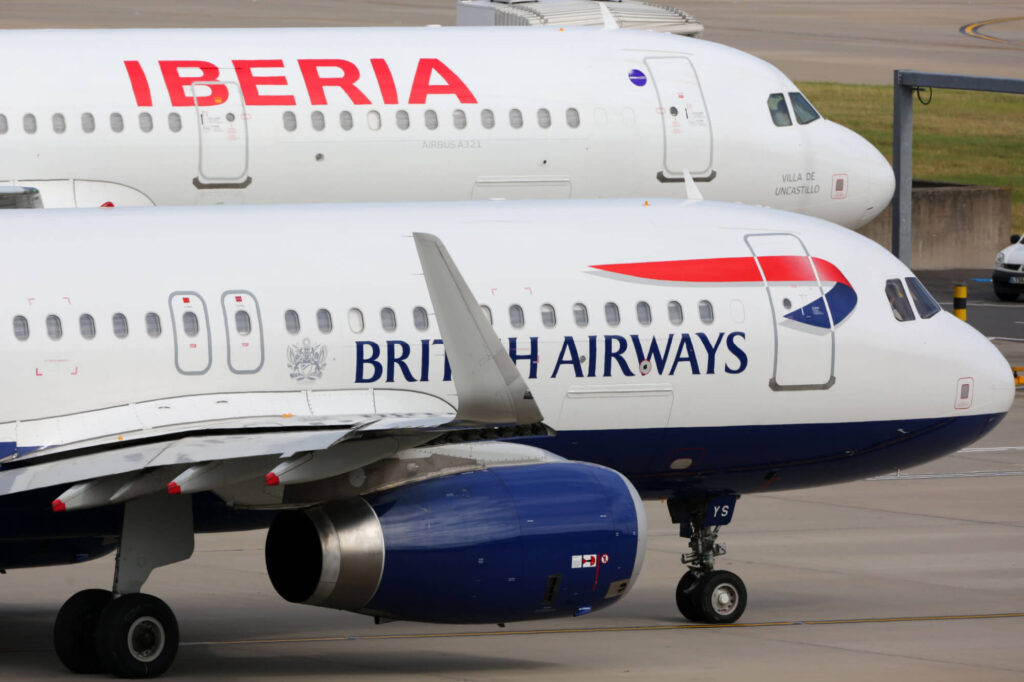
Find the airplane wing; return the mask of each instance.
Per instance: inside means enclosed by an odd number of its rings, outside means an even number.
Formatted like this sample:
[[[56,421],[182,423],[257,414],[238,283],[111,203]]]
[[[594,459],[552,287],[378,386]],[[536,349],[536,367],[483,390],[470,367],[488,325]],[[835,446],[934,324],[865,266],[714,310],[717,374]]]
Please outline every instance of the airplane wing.
[[[69,485],[52,503],[55,512],[119,503],[165,490],[171,494],[185,494],[226,487],[260,478],[266,486],[294,485],[334,477],[410,448],[444,440],[471,441],[489,438],[549,433],[525,381],[494,332],[441,241],[432,235],[414,234],[428,290],[449,359],[458,400],[458,409],[421,412],[321,416],[276,415],[187,422],[45,448],[0,460],[0,496],[64,485]]]

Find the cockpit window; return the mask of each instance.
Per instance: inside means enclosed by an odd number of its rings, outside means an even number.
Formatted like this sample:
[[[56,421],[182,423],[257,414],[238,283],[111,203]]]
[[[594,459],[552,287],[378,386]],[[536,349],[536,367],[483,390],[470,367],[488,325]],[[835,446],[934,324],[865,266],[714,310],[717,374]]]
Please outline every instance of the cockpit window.
[[[800,124],[806,124],[818,119],[820,115],[803,95],[799,92],[791,92],[790,97],[795,115],[797,120]]]
[[[939,312],[941,308],[937,301],[931,295],[920,281],[914,277],[908,277],[906,280],[910,294],[919,315],[923,319],[927,319],[933,316]]]
[[[774,124],[779,127],[791,126],[792,122],[786,102],[785,96],[781,93],[772,93],[767,100],[768,107]]]
[[[885,292],[893,312],[894,316],[897,321],[911,321],[915,319],[914,314],[902,283],[901,279],[891,279],[886,282],[885,288]]]

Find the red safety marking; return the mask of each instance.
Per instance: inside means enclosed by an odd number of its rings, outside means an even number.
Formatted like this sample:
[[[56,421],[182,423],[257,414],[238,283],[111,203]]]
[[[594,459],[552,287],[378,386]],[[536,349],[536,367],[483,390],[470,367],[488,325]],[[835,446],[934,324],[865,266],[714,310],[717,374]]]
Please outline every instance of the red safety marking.
[[[76,366],[74,370],[71,374],[73,376],[79,375],[78,374],[78,367]]]
[[[105,201],[104,203],[99,206],[102,208],[113,208],[115,205],[110,201]]]
[[[66,510],[66,505],[59,498],[52,501],[51,507],[54,512],[60,512]]]
[[[39,370],[37,367],[35,370],[35,375],[38,376],[43,376],[43,375]]]
[[[274,486],[279,485],[280,481],[279,477],[272,472],[268,472],[265,476],[266,485],[270,486]]]
[[[235,296],[235,301],[239,303],[243,302],[242,301],[242,296],[238,295]]]
[[[180,486],[177,482],[173,481],[169,483],[168,482],[167,487],[168,493],[172,495],[176,495],[181,494],[181,490]]]
[[[600,565],[598,562],[595,566],[595,578],[594,583],[593,590],[596,591],[598,584]]]
[[[190,303],[190,297],[185,296],[184,298],[183,296],[183,302],[187,304]]]

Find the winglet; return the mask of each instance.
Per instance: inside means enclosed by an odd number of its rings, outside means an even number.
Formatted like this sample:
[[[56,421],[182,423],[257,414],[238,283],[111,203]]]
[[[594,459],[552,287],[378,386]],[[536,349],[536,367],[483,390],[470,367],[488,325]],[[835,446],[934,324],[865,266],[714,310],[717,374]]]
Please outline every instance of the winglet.
[[[688,170],[684,169],[683,172],[686,191],[686,198],[689,200],[700,201],[704,199],[691,175]]]
[[[449,361],[458,398],[457,420],[483,424],[528,424],[540,422],[543,418],[524,380],[488,321],[441,240],[434,235],[414,232],[414,239],[430,297]]]
[[[597,2],[602,15],[603,25],[606,30],[615,29],[619,28],[619,24],[606,5],[602,2]]]

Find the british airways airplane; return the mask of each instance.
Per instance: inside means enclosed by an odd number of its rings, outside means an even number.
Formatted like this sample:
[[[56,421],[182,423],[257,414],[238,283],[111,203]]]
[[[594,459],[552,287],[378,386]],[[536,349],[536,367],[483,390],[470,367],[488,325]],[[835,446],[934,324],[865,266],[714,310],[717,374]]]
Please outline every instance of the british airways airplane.
[[[977,331],[941,310],[913,273],[886,251],[857,233],[817,219],[758,207],[667,199],[157,208],[13,212],[5,217],[5,248],[18,255],[2,271],[0,367],[5,386],[0,398],[0,569],[71,563],[118,551],[112,590],[89,589],[70,597],[55,621],[55,647],[72,671],[155,677],[171,666],[179,633],[170,608],[140,590],[153,568],[188,558],[196,532],[269,526],[265,561],[274,588],[287,600],[384,618],[471,624],[585,614],[621,600],[635,581],[643,561],[646,521],[640,499],[663,498],[689,544],[675,603],[688,620],[733,623],[744,611],[747,591],[738,575],[715,568],[719,528],[730,522],[740,495],[842,482],[924,462],[963,447],[992,429],[1011,407],[1015,383],[1004,357]]]
[[[180,29],[0,31],[0,57],[12,65],[31,63],[32,68],[7,68],[0,76],[0,182],[38,187],[45,207],[65,207],[519,198],[683,197],[684,170],[700,182],[705,198],[750,203],[803,213],[858,229],[888,206],[895,185],[892,170],[881,154],[858,134],[822,118],[793,82],[776,68],[754,56],[707,41],[650,32],[585,28],[433,28]]]

